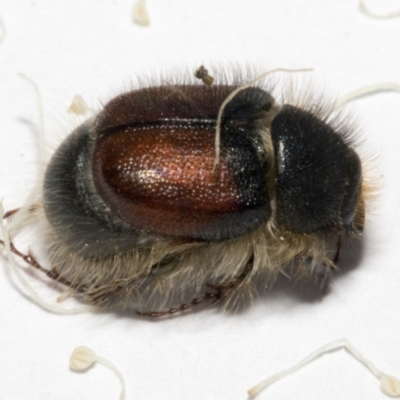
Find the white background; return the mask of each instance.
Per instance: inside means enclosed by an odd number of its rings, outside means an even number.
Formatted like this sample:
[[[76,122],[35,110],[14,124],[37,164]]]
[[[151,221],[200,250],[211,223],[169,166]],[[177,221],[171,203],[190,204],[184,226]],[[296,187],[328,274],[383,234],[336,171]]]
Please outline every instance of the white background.
[[[126,379],[128,399],[228,399],[246,399],[246,390],[262,379],[290,365],[324,343],[345,336],[384,371],[400,376],[400,94],[390,93],[364,99],[353,105],[367,149],[376,156],[380,190],[378,201],[368,211],[362,253],[357,257],[350,251],[341,261],[342,274],[336,274],[330,292],[321,298],[311,285],[289,282],[284,278],[249,309],[238,315],[218,313],[216,309],[194,312],[164,320],[143,320],[134,315],[112,312],[66,316],[46,312],[27,299],[5,261],[0,259],[0,399],[118,399],[118,380],[99,364],[83,375],[69,371],[68,360],[74,347],[85,344],[116,364]],[[51,149],[80,121],[66,112],[74,95],[79,92],[94,109],[139,76],[201,64],[228,67],[234,63],[266,70],[278,67],[313,67],[315,77],[334,93],[341,94],[367,84],[386,81],[400,81],[400,19],[373,20],[360,13],[356,0],[254,0],[250,1],[208,0],[147,0],[152,25],[144,29],[131,22],[132,0],[0,0],[0,14],[8,31],[0,50],[0,194],[7,209],[20,206],[37,176],[37,106],[33,89],[16,74],[21,71],[36,81],[43,96],[47,140]],[[263,392],[259,399],[384,399],[372,375],[342,351],[323,357],[303,370]],[[58,294],[35,276],[26,276],[46,299],[53,302]],[[371,1],[370,7],[378,13],[400,7],[398,1]]]

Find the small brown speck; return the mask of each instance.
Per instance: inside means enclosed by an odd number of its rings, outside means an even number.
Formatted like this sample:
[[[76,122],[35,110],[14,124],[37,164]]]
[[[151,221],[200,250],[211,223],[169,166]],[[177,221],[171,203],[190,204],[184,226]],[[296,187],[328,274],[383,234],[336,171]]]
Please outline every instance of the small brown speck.
[[[202,64],[195,72],[195,77],[201,80],[205,85],[210,86],[213,84],[214,79],[211,75],[210,76],[208,71]]]

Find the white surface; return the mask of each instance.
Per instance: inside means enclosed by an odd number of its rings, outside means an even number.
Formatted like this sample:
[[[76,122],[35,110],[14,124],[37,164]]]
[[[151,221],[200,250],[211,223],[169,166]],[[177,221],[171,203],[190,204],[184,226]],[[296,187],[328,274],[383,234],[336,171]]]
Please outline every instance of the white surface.
[[[384,372],[400,376],[400,106],[400,94],[383,94],[360,101],[354,105],[368,150],[379,156],[378,169],[382,177],[379,201],[368,215],[363,253],[356,267],[336,277],[329,293],[321,300],[309,285],[287,283],[284,279],[255,305],[239,315],[220,314],[215,309],[191,313],[165,320],[142,320],[133,315],[109,313],[70,316],[54,315],[42,310],[24,297],[7,263],[0,259],[0,399],[118,399],[120,387],[116,377],[103,367],[97,365],[85,374],[72,373],[67,364],[74,346],[87,345],[119,367],[126,380],[128,399],[246,399],[246,390],[268,376],[295,363],[317,347],[334,339],[346,337]],[[137,76],[174,67],[220,64],[227,68],[233,62],[266,70],[278,67],[313,67],[318,80],[339,94],[379,81],[400,81],[400,20],[375,21],[359,13],[357,1],[283,0],[230,1],[226,0],[147,0],[151,24],[147,29],[131,22],[132,0],[73,0],[67,1],[1,0],[0,15],[7,29],[7,35],[0,49],[0,193],[7,209],[20,206],[37,174],[37,151],[34,133],[37,126],[37,109],[33,90],[16,73],[23,72],[36,81],[43,95],[47,140],[53,147],[79,120],[65,112],[77,92],[93,107],[113,96]],[[378,382],[368,371],[341,351],[321,358],[301,371],[263,392],[259,399],[383,399]],[[50,302],[59,295],[33,277],[27,277]],[[370,7],[375,11],[387,12],[399,6],[395,1],[380,2],[371,0]]]

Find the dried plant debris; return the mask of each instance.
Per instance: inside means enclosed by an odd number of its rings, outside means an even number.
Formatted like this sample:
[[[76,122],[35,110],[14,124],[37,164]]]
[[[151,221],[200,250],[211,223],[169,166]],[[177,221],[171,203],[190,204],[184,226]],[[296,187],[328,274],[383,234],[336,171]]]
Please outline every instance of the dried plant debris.
[[[132,12],[132,18],[133,22],[139,25],[144,26],[149,26],[150,24],[150,20],[148,12],[146,7],[146,3],[145,0],[136,0],[133,7]]]
[[[396,18],[400,17],[400,8],[399,10],[395,10],[391,12],[382,14],[375,13],[371,11],[370,10],[366,5],[364,0],[360,0],[359,4],[359,8],[362,13],[372,18],[377,19],[387,19]]]
[[[284,370],[270,377],[248,390],[248,394],[252,399],[260,393],[260,392],[279,380],[291,374],[296,372],[303,367],[317,358],[324,354],[344,348],[350,354],[367,367],[380,381],[380,387],[383,393],[387,395],[387,396],[396,397],[400,396],[400,380],[379,370],[372,362],[368,360],[355,348],[352,345],[346,338],[344,338],[327,344],[318,349],[292,367]]]
[[[207,69],[202,65],[195,71],[195,76],[196,78],[201,80],[205,85],[210,86],[213,84],[214,79],[209,73]]]
[[[85,346],[80,346],[75,348],[70,358],[69,365],[72,370],[81,372],[86,370],[90,367],[95,363],[98,363],[104,366],[113,372],[118,378],[120,382],[121,386],[121,393],[119,399],[124,400],[126,396],[125,382],[122,374],[113,363],[106,359],[98,355],[91,349]]]

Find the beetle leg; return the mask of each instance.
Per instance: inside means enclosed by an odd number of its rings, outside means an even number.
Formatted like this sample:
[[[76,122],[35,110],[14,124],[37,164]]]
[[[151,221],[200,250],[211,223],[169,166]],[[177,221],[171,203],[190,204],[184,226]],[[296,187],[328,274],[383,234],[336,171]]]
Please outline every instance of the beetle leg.
[[[175,314],[179,312],[182,312],[188,309],[206,301],[211,301],[211,304],[214,304],[221,299],[230,295],[235,288],[236,288],[243,282],[247,275],[247,273],[245,273],[224,283],[218,285],[210,284],[206,284],[213,291],[209,292],[205,292],[201,297],[195,298],[190,301],[179,306],[162,311],[136,311],[137,315],[144,317],[150,317],[157,318],[161,317]]]
[[[82,287],[76,284],[71,282],[59,275],[58,271],[47,269],[41,266],[38,262],[30,252],[26,255],[22,253],[16,248],[12,242],[10,242],[10,248],[11,252],[25,261],[29,265],[42,272],[51,279],[55,281],[71,288],[78,291],[82,291]],[[0,244],[4,245],[4,241],[0,240]]]
[[[136,311],[136,314],[143,317],[150,317],[157,318],[178,313],[178,312],[182,312],[201,303],[205,301],[212,300],[212,304],[221,298],[221,293],[217,291],[215,292],[208,292],[204,293],[201,297],[192,299],[190,302],[182,304],[177,307],[162,311]]]

